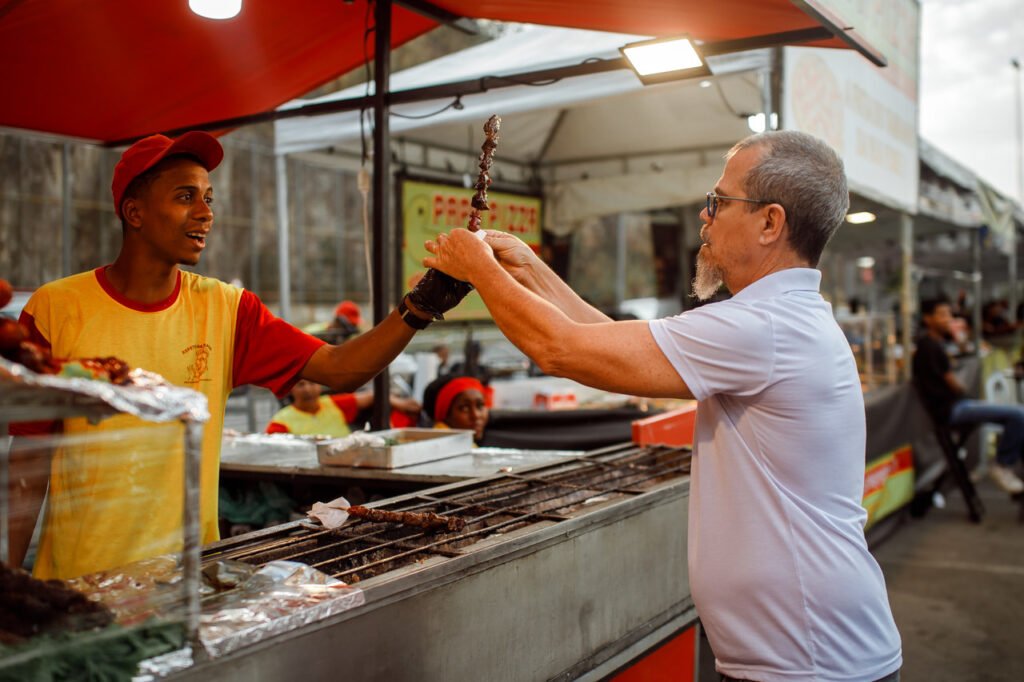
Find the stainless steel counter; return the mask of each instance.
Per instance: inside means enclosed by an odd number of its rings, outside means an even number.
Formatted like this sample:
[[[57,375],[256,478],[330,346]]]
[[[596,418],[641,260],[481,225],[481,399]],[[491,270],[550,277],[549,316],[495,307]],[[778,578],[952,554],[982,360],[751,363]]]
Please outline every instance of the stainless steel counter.
[[[174,679],[258,682],[287,679],[316,680],[358,679],[397,682],[484,680],[499,682],[602,679],[667,638],[693,625],[697,617],[689,593],[686,559],[686,532],[689,483],[688,462],[669,451],[653,462],[653,474],[644,474],[646,465],[626,464],[624,482],[603,478],[614,466],[615,451],[589,465],[604,483],[572,483],[574,474],[589,466],[580,461],[554,465],[553,477],[541,480],[552,467],[536,467],[525,473],[457,483],[389,500],[388,506],[413,508],[436,501],[466,499],[468,513],[478,495],[496,488],[516,486],[541,500],[564,493],[573,504],[555,513],[539,511],[527,500],[510,502],[509,512],[522,515],[524,525],[514,524],[499,532],[483,533],[472,544],[437,547],[441,554],[423,557],[359,582],[367,601],[361,606],[213,660],[201,661]],[[230,553],[246,542],[244,535],[207,549],[212,553]],[[496,502],[481,502],[476,513],[490,511]],[[624,457],[643,457],[645,451],[624,450]],[[658,469],[661,460],[678,462]],[[266,551],[278,551],[276,541]]]
[[[581,452],[562,450],[527,450],[500,448],[477,448],[453,457],[390,470],[354,467],[324,466],[318,462],[315,442],[284,436],[269,436],[260,434],[253,436],[228,437],[223,440],[221,454],[221,471],[225,473],[267,474],[273,476],[312,476],[327,479],[357,479],[422,483],[434,485],[493,475],[500,472],[515,472],[526,468],[558,461],[566,457],[577,456]]]

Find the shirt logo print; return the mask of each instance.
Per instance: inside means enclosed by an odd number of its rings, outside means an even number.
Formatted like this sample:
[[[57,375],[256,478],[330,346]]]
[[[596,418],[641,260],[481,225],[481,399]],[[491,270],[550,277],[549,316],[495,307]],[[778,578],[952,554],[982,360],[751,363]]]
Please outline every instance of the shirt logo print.
[[[186,348],[182,351],[182,355],[188,355],[191,351],[194,355],[194,362],[186,366],[187,377],[184,383],[189,384],[196,384],[202,381],[209,381],[208,373],[209,367],[208,359],[213,348],[208,344],[195,344]]]

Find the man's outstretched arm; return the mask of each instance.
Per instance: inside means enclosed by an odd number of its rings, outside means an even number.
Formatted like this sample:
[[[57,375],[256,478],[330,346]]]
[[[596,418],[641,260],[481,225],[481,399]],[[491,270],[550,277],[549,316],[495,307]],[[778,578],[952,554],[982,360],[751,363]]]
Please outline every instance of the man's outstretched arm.
[[[434,255],[424,260],[425,266],[438,268],[458,279],[471,282],[478,290],[498,326],[508,338],[548,374],[568,378],[596,388],[627,394],[655,397],[692,398],[692,393],[657,345],[646,322],[640,321],[580,323],[515,280],[493,257],[490,246],[466,230],[459,229],[428,244],[428,250]]]
[[[487,231],[485,241],[493,248],[494,256],[502,267],[518,282],[544,299],[552,303],[574,321],[584,323],[609,322],[609,317],[586,302],[537,256],[529,246],[513,235],[497,231]]]

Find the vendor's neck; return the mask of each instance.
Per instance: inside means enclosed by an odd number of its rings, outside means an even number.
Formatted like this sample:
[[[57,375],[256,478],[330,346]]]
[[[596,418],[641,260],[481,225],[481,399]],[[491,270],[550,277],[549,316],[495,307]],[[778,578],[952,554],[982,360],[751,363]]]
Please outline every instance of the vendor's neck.
[[[138,258],[122,250],[114,263],[106,268],[105,273],[108,281],[121,295],[130,300],[145,304],[154,304],[165,300],[173,294],[177,283],[179,272],[178,265]]]

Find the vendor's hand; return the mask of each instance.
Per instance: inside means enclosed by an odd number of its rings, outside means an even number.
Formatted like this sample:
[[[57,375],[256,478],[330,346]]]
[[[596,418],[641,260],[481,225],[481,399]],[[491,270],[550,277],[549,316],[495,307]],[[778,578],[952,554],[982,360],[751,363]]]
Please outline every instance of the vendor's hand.
[[[414,314],[424,319],[444,320],[443,314],[458,305],[462,300],[473,288],[471,284],[456,279],[436,269],[429,269],[417,282],[413,288],[406,296],[406,302]]]
[[[516,279],[521,282],[527,277],[528,273],[532,272],[539,258],[528,245],[513,234],[499,231],[486,231],[485,242],[492,247],[495,257],[505,270]]]
[[[423,261],[424,266],[440,270],[457,279],[466,282],[472,282],[474,275],[481,266],[493,261],[493,252],[490,246],[479,237],[480,233],[474,233],[458,227],[447,234],[439,234],[437,238],[426,242],[425,247],[433,256],[426,257]]]

